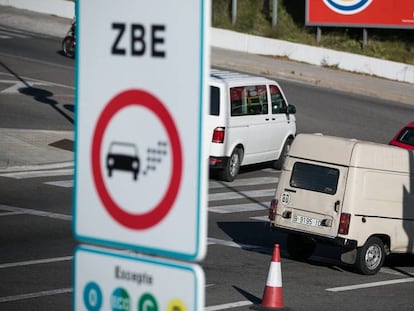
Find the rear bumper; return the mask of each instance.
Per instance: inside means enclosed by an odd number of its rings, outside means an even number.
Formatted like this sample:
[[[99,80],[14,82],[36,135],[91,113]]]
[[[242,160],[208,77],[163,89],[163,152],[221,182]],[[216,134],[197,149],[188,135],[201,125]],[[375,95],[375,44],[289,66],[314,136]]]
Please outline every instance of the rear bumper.
[[[229,161],[229,157],[218,157],[210,156],[209,159],[209,167],[213,169],[219,169],[227,167],[228,161]]]
[[[301,235],[314,239],[317,242],[321,242],[319,243],[334,245],[343,247],[347,249],[356,249],[357,245],[357,241],[356,240],[339,237],[338,236],[334,237],[323,236],[306,232],[299,231],[286,228],[282,227],[275,226],[274,223],[270,222],[269,225],[271,230],[275,230],[282,231],[287,233]]]

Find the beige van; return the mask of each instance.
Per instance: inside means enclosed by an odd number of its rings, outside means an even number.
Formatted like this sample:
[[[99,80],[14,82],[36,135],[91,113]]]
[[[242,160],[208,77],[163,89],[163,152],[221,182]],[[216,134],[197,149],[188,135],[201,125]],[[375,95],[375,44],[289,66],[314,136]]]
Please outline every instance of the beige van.
[[[318,242],[334,244],[342,247],[341,262],[352,265],[362,274],[376,274],[384,263],[385,256],[391,253],[414,253],[414,153],[404,149],[381,144],[316,134],[298,134],[294,141],[284,165],[274,198],[271,203],[269,211],[270,224],[272,229],[284,230],[288,232],[287,250],[292,257],[303,260],[311,256]]]

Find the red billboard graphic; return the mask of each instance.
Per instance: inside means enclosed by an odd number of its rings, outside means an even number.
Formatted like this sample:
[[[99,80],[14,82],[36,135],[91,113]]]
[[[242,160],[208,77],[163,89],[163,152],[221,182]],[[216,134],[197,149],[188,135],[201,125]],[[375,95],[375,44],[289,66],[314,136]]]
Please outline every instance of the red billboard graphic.
[[[313,25],[364,27],[393,28],[414,28],[414,0],[307,0],[306,5],[306,25]]]

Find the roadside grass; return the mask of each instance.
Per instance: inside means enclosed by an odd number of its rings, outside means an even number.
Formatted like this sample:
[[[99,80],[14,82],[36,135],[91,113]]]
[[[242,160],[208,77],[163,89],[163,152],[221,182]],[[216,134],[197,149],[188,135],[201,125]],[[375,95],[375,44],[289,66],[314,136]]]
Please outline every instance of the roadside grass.
[[[367,28],[368,37],[367,44],[363,45],[363,28],[321,27],[321,37],[318,43],[316,39],[317,28],[313,26],[305,26],[305,0],[278,0],[277,26],[272,26],[272,0],[238,0],[236,23],[232,24],[232,0],[212,0],[212,27],[226,29],[249,34],[283,40],[298,43],[369,56],[409,64],[414,64],[414,29],[387,29]]]

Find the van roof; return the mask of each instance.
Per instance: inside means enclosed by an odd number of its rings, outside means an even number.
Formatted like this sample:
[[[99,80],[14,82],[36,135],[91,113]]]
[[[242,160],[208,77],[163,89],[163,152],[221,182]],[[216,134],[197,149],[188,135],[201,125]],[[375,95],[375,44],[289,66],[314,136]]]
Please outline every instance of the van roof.
[[[367,168],[401,172],[405,173],[409,172],[414,173],[414,152],[405,149],[383,144],[376,143],[353,139],[315,134],[298,134],[293,143],[289,152],[289,156],[345,166]]]
[[[210,74],[210,81],[217,83],[222,83],[230,85],[234,85],[239,84],[244,85],[261,83],[259,84],[265,84],[270,82],[274,85],[275,81],[259,76],[237,72],[223,70],[217,69],[211,69]]]

